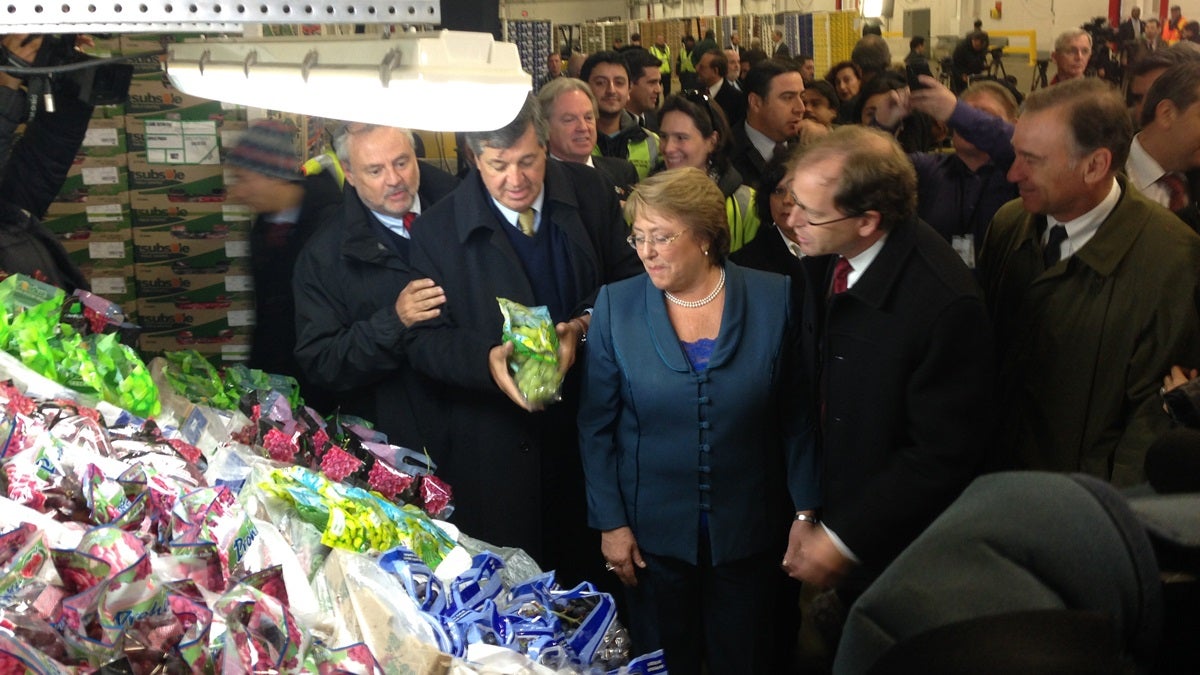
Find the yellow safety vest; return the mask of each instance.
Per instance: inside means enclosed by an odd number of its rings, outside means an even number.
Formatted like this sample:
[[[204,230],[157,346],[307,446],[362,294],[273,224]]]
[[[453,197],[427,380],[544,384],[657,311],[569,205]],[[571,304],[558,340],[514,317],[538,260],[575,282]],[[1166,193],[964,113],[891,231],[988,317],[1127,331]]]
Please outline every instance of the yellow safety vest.
[[[343,168],[334,151],[330,149],[308,160],[302,166],[302,173],[305,175],[313,175],[327,170],[337,182],[340,188],[344,185],[345,180],[345,176]]]
[[[690,72],[695,72],[695,66],[692,60],[690,51],[681,52],[679,73]]]
[[[749,242],[756,236],[760,223],[756,212],[752,207],[755,197],[755,190],[746,185],[742,185],[726,199],[726,208],[727,220],[731,237],[730,252],[736,251]]]
[[[669,46],[665,46],[660,50],[656,45],[652,44],[648,50],[652,55],[659,59],[662,63],[660,70],[663,75],[669,75],[671,71],[670,59],[671,57],[671,51]]]
[[[645,139],[629,140],[627,144],[627,159],[635,168],[641,181],[645,179],[659,162],[659,138],[651,131],[643,129],[646,135]],[[603,156],[598,146],[593,146],[592,156]]]

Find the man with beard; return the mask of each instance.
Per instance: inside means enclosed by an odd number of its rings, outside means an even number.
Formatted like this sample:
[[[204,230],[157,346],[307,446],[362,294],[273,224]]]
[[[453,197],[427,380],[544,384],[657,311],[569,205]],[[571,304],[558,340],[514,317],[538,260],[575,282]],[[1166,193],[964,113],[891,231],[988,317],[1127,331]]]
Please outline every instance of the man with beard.
[[[657,136],[639,125],[636,118],[626,110],[630,92],[630,74],[628,65],[623,55],[611,50],[590,55],[582,66],[580,78],[589,84],[597,101],[599,115],[597,121],[597,154],[609,157],[628,159],[638,171],[639,179],[647,177],[659,161],[659,145]]]

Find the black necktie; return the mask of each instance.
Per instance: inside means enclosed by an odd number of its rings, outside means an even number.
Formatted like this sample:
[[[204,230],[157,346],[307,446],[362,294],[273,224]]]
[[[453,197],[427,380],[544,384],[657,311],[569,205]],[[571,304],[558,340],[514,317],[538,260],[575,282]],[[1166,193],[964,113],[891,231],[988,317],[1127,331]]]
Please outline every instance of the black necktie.
[[[1043,250],[1044,265],[1047,270],[1059,261],[1061,245],[1067,238],[1067,233],[1065,227],[1060,224],[1052,227],[1049,232],[1048,240]]]

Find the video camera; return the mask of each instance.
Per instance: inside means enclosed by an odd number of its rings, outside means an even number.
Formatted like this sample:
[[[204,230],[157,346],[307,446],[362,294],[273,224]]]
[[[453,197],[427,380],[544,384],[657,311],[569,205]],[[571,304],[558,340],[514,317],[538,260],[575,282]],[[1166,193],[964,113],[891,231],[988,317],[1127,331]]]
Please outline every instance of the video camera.
[[[104,105],[124,102],[127,98],[134,67],[123,63],[112,63],[84,54],[76,49],[77,34],[54,34],[42,36],[41,45],[32,64],[27,62],[0,46],[0,60],[4,65],[22,68],[43,68],[45,72],[20,75],[32,92],[57,97],[77,98],[90,105]]]
[[[1096,17],[1080,27],[1091,36],[1094,53],[1102,45],[1117,40],[1117,33],[1116,29],[1109,25],[1106,17]]]

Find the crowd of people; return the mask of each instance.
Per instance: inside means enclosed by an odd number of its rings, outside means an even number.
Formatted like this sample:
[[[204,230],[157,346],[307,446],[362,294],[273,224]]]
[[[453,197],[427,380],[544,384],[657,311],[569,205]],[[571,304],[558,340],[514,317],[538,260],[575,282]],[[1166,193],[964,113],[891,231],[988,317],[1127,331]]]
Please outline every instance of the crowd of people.
[[[1200,367],[1200,224],[1194,196],[1200,161],[1200,53],[1184,45],[1158,47],[1141,25],[1125,92],[1086,74],[1091,35],[1068,30],[1055,42],[1056,83],[1028,94],[1021,109],[1009,86],[968,76],[949,88],[925,74],[913,90],[880,36],[868,35],[820,80],[806,55],[793,56],[777,30],[768,48],[687,38],[676,55],[662,37],[583,57],[576,78],[562,71],[562,55],[550,54],[551,74],[507,127],[464,136],[471,169],[459,179],[420,160],[410,130],[346,123],[333,140],[345,180],[339,205],[327,199],[335,175],[300,176],[263,124],[251,128],[231,163],[321,195],[260,216],[256,248],[272,247],[279,222],[324,222],[283,232],[294,244],[271,249],[290,262],[296,328],[271,342],[335,409],[376,421],[394,443],[426,450],[456,493],[455,523],[474,538],[526,550],[566,586],[588,578],[624,597],[636,652],[664,648],[671,672],[787,672],[793,667],[800,582],[826,589],[846,608],[981,474],[1008,468],[1085,473],[1123,488],[1144,481],[1146,449],[1173,425],[1161,397]],[[544,407],[527,402],[512,377],[497,297],[547,308],[558,336],[562,400]],[[964,43],[977,53],[987,37],[972,33]],[[1167,28],[1186,33],[1174,7]]]

